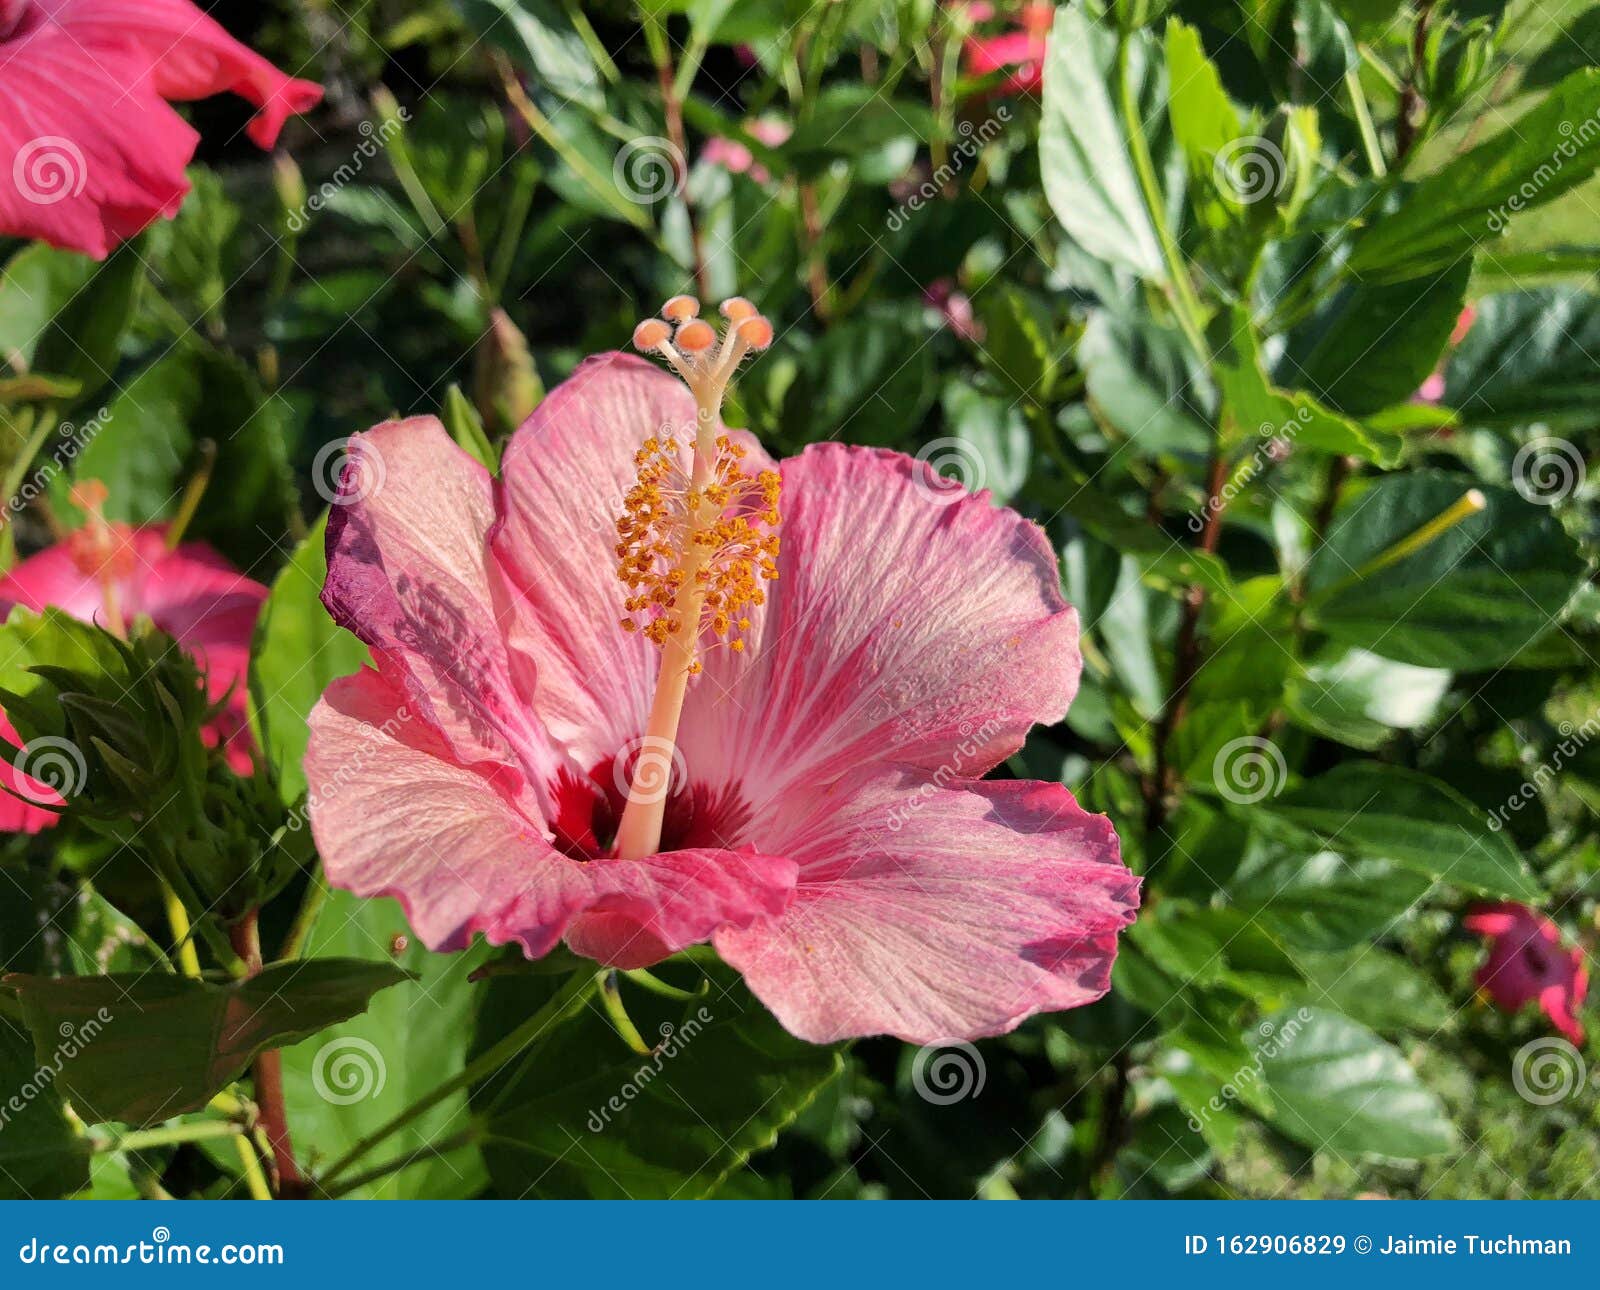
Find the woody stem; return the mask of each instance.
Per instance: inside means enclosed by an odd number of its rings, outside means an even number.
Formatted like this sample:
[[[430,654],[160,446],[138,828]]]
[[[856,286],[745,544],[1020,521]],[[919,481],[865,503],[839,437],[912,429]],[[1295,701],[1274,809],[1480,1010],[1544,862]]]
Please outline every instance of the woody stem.
[[[696,388],[697,420],[691,491],[698,500],[691,508],[681,567],[684,577],[671,610],[679,624],[665,642],[652,702],[628,799],[617,831],[616,854],[619,859],[640,859],[659,850],[668,793],[652,788],[641,788],[641,778],[653,777],[662,756],[675,747],[707,591],[699,578],[707,557],[695,538],[715,518],[713,506],[702,495],[711,478],[716,453],[715,428],[720,402],[720,390]]]

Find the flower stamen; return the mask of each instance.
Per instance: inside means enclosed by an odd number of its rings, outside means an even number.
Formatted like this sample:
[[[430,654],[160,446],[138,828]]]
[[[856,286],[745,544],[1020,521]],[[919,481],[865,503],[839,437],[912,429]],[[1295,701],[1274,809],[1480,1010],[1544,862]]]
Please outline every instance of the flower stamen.
[[[746,446],[718,427],[726,387],[746,354],[769,347],[774,329],[749,301],[737,296],[721,304],[727,324],[720,339],[693,297],[676,296],[662,308],[663,319],[644,320],[634,329],[635,346],[663,356],[694,394],[697,415],[690,440],[671,427],[647,439],[634,458],[638,473],[617,522],[617,574],[625,589],[623,630],[642,634],[663,651],[645,737],[669,745],[675,744],[689,677],[702,671],[703,650],[725,644],[733,654],[745,654],[750,609],[765,603],[764,584],[777,578],[780,477],[776,471],[745,472]],[[615,845],[620,858],[641,858],[659,847],[665,802],[658,793],[640,792],[636,783],[624,810]]]

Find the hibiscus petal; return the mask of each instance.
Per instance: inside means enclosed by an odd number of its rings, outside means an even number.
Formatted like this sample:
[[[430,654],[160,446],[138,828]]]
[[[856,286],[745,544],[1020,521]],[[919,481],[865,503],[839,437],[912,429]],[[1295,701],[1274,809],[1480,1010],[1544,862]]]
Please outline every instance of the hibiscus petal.
[[[486,470],[458,448],[435,417],[422,417],[382,424],[349,440],[340,497],[330,511],[327,532],[328,574],[321,599],[333,617],[374,649],[380,669],[405,685],[411,706],[446,737],[458,762],[492,762],[541,786],[553,779],[561,763],[514,677],[499,625],[503,590],[486,545],[494,518],[493,487]]]
[[[153,68],[155,90],[165,99],[192,100],[232,91],[261,109],[248,128],[249,137],[261,148],[270,150],[287,118],[307,111],[321,101],[321,86],[286,76],[262,57],[229,35],[218,23],[188,0],[52,0],[55,21],[87,48],[133,43],[142,50]]]
[[[894,452],[823,443],[783,463],[781,571],[729,690],[705,684],[691,695],[684,722],[684,754],[697,776],[738,781],[758,804],[790,789],[807,794],[864,764],[905,763],[976,779],[1020,747],[1030,725],[1060,720],[1076,690],[1081,664],[1076,613],[1062,600],[1056,558],[1042,530],[1017,514],[943,481],[924,464]]]
[[[59,795],[47,785],[20,773],[8,762],[0,760],[0,815],[0,833],[21,833],[35,834],[56,824],[60,818],[55,811],[45,809],[38,803],[64,804]],[[21,746],[20,737],[4,713],[0,711],[0,739],[12,748]]]
[[[310,717],[311,737],[306,761],[312,828],[331,883],[364,896],[397,896],[419,936],[432,949],[459,949],[478,931],[495,944],[517,941],[531,958],[546,954],[581,916],[615,916],[612,926],[597,922],[583,952],[603,948],[608,962],[636,967],[708,938],[719,925],[745,926],[777,915],[790,898],[797,870],[789,860],[710,849],[671,852],[636,861],[578,861],[559,854],[546,841],[535,804],[454,761],[448,746],[409,706],[410,696],[375,673],[365,671],[333,683]]]
[[[1106,817],[1087,814],[1060,785],[1018,782],[956,783],[940,789],[915,770],[886,770],[852,791],[839,790],[816,811],[796,803],[771,825],[762,845],[796,859],[802,871],[792,906],[774,925],[719,932],[715,948],[792,1033],[815,1043],[881,1033],[921,1044],[1006,1033],[1031,1014],[1087,1004],[1107,992],[1118,930],[1133,920],[1140,882],[1121,864],[1116,836]]]
[[[626,591],[616,576],[615,523],[636,477],[635,455],[646,438],[669,432],[692,433],[696,414],[693,398],[679,381],[639,358],[607,353],[590,359],[546,397],[508,445],[502,464],[502,520],[492,540],[497,558],[517,592],[519,612],[510,632],[512,647],[538,676],[536,704],[549,729],[586,771],[613,755],[644,728],[660,658],[659,651],[639,635],[621,630]],[[770,468],[770,459],[748,439],[747,471]]]

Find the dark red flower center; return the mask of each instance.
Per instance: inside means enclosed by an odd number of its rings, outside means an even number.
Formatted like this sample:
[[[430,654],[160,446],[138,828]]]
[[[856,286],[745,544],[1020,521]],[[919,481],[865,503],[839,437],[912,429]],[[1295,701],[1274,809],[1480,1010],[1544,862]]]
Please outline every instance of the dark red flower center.
[[[614,838],[627,798],[626,786],[630,781],[632,767],[625,763],[620,770],[616,756],[596,765],[585,780],[564,770],[550,787],[555,804],[555,816],[551,824],[556,849],[577,860],[598,859],[612,854]],[[750,806],[732,785],[718,789],[692,782],[674,782],[666,799],[660,851],[705,847],[734,849],[745,844],[742,838],[751,817]]]
[[[32,0],[0,0],[0,41],[7,39],[18,32],[24,16]]]

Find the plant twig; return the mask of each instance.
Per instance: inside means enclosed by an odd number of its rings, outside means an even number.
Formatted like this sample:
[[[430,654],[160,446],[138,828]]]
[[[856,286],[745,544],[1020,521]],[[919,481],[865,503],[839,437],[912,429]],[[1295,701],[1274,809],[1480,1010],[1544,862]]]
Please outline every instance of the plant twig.
[[[280,1194],[303,1194],[304,1180],[294,1158],[283,1093],[281,1054],[278,1049],[269,1049],[259,1054],[254,1063],[255,1100],[260,1110],[262,1125],[272,1149]],[[235,951],[244,963],[247,978],[257,975],[262,967],[258,920],[258,911],[253,910],[230,929],[230,937]]]

